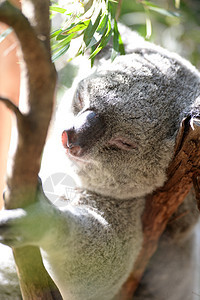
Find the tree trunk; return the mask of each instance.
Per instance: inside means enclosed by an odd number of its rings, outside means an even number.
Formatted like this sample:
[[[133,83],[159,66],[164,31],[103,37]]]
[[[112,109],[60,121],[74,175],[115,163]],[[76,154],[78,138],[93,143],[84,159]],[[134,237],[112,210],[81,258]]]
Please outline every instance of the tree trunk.
[[[22,1],[22,9],[23,13],[9,2],[0,0],[0,21],[12,27],[19,41],[23,60],[21,73],[23,85],[23,95],[26,95],[24,101],[27,106],[26,112],[22,113],[10,100],[1,97],[1,99],[15,114],[17,122],[18,135],[18,143],[16,152],[13,159],[12,173],[7,179],[7,190],[5,194],[5,207],[8,209],[23,207],[37,201],[37,196],[38,174],[40,167],[41,156],[45,142],[49,123],[52,113],[56,79],[56,74],[54,66],[51,61],[50,45],[49,40],[50,33],[49,12],[49,0],[26,0]],[[14,248],[13,251],[16,263],[23,299],[35,299],[62,299],[60,293],[44,267],[39,248],[35,247]]]

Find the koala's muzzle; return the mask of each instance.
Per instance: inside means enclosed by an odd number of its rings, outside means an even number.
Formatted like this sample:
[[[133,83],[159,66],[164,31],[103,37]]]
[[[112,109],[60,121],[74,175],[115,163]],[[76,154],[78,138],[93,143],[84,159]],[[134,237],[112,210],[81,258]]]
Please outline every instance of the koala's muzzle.
[[[63,131],[62,136],[62,141],[63,145],[68,151],[71,155],[79,157],[84,155],[104,134],[106,129],[106,125],[103,117],[93,111],[88,110],[75,117],[74,121],[74,125],[68,129]]]

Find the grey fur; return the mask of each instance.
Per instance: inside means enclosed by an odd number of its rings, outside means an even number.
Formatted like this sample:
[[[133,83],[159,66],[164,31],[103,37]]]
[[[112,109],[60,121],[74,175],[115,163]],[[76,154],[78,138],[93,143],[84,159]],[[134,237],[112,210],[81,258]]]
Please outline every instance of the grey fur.
[[[194,107],[199,107],[199,100],[200,86],[199,75],[195,69],[179,57],[148,43],[145,49],[136,49],[134,53],[126,56],[118,57],[114,63],[101,68],[94,74],[80,82],[78,89],[85,102],[84,110],[91,107],[96,111],[104,116],[109,127],[106,133],[91,150],[89,154],[89,164],[83,165],[78,173],[83,183],[83,187],[104,195],[122,199],[143,196],[163,184],[166,178],[165,171],[173,154],[175,137],[182,118],[193,111]],[[129,152],[111,152],[106,149],[106,142],[114,136],[122,135],[136,144],[136,149]]]
[[[200,76],[196,69],[188,62],[176,55],[145,41],[133,34],[138,41],[133,47],[129,47],[130,54],[116,58],[115,63],[104,62],[100,57],[100,67],[91,75],[80,82],[72,103],[73,125],[78,127],[77,123],[82,114],[87,110],[93,110],[104,118],[106,125],[105,133],[91,147],[82,157],[75,159],[71,156],[74,175],[77,179],[76,199],[70,199],[62,209],[51,204],[41,193],[39,202],[29,208],[2,212],[0,220],[1,241],[6,244],[6,237],[10,236],[10,246],[37,245],[41,247],[46,266],[59,288],[64,299],[77,300],[113,300],[127,278],[140,251],[143,239],[141,217],[145,203],[145,196],[164,184],[166,177],[166,169],[172,157],[176,134],[183,117],[198,112],[199,108],[200,82]],[[153,292],[147,288],[138,293],[136,299],[145,300],[156,299],[163,300],[183,299],[182,294],[179,298],[167,297],[165,291],[159,291],[156,286]],[[125,139],[132,147],[127,150],[116,148],[116,141],[119,137]],[[57,120],[66,122],[65,102],[61,107]],[[167,251],[167,244],[158,253],[158,261],[160,256],[163,260]],[[191,220],[186,227],[192,227],[197,218],[191,214]],[[179,255],[176,247],[174,254],[178,265]],[[58,152],[52,154],[51,160],[58,156],[60,152],[58,145]],[[156,262],[152,272],[156,274],[158,263]],[[170,267],[166,277],[172,276]],[[159,280],[158,275],[153,283],[157,282],[159,288]],[[179,230],[174,227],[173,234]],[[4,225],[10,225],[6,231]],[[172,241],[179,238],[173,236]],[[151,274],[149,281],[153,278]]]

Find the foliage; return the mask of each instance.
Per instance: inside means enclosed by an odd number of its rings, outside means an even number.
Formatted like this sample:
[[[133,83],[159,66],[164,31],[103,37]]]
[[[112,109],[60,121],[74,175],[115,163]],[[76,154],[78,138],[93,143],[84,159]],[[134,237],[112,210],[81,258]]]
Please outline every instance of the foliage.
[[[113,37],[113,49],[111,57],[113,61],[118,53],[124,54],[124,49],[115,18],[117,3],[112,0],[94,0],[89,9],[85,11],[84,4],[78,1],[74,1],[64,8],[61,7],[57,4],[50,7],[52,14],[57,13],[63,14],[65,18],[66,18],[62,27],[52,32],[51,37],[55,40],[52,46],[53,54],[53,60],[57,59],[69,49],[72,40],[82,36],[82,39],[78,50],[75,56],[85,53],[90,48],[91,52],[90,58],[93,59],[98,52],[105,47],[112,35]]]
[[[89,50],[92,63],[96,54],[102,50],[112,38],[113,49],[111,57],[113,61],[117,54],[124,54],[123,42],[118,30],[116,17],[121,9],[119,21],[129,26],[147,39],[149,39],[173,51],[177,52],[191,61],[195,66],[200,68],[200,20],[199,16],[200,12],[200,0],[156,0],[152,1],[140,0],[119,0],[119,4],[116,0],[73,0],[75,1],[67,0],[52,0],[52,4],[50,8],[51,18],[62,16],[62,25],[58,24],[56,29],[54,28],[51,34],[52,56],[53,62],[69,50],[71,44],[75,39],[77,48],[74,57],[84,53]],[[12,30],[8,29],[0,35],[0,41],[1,43]]]
[[[118,30],[117,22],[116,20],[117,2],[113,0],[95,0],[89,6],[79,1],[73,1],[71,2],[67,1],[61,7],[60,2],[56,2],[50,7],[52,17],[56,13],[62,14],[65,19],[62,27],[53,31],[51,36],[52,40],[53,59],[54,61],[66,52],[69,48],[72,41],[82,35],[82,39],[79,44],[79,47],[75,56],[85,53],[89,48],[91,52],[90,57],[93,60],[96,54],[100,52],[107,44],[112,36],[113,50],[111,56],[112,61],[119,53],[124,55],[124,50],[122,40]],[[153,11],[165,16],[174,18],[178,17],[178,13],[164,9],[152,2],[144,0],[138,1],[131,0],[130,3],[138,3],[144,11],[146,15],[146,29],[147,33],[146,36],[148,39],[151,35],[151,24],[148,12]]]

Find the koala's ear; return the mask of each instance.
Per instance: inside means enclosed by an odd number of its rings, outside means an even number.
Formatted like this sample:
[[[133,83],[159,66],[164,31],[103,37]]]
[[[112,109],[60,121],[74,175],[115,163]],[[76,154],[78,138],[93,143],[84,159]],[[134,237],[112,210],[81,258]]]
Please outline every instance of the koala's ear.
[[[176,135],[176,140],[174,152],[174,155],[176,155],[180,149],[184,140],[186,132],[188,131],[190,126],[193,128],[193,118],[191,113],[181,120],[180,126]]]
[[[134,149],[138,149],[137,144],[130,140],[122,136],[118,137],[114,137],[109,140],[108,144],[111,146],[113,146],[119,149],[123,150],[130,151]]]

